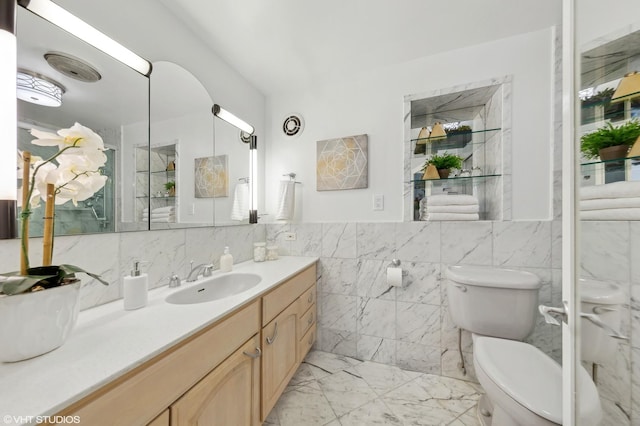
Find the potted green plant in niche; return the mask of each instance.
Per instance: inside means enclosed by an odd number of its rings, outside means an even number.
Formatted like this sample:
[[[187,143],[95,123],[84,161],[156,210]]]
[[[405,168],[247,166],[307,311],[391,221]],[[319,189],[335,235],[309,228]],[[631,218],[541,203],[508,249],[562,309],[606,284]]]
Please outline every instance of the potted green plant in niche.
[[[637,120],[633,120],[621,125],[615,127],[609,122],[603,127],[593,132],[583,135],[581,139],[581,150],[585,157],[591,159],[595,159],[599,157],[603,161],[622,158],[626,156],[629,149],[640,136],[640,124]]]
[[[171,196],[175,196],[175,181],[169,181],[164,184],[165,188],[168,191],[168,195]]]
[[[460,169],[462,166],[462,159],[460,156],[453,154],[448,154],[446,151],[440,155],[438,154],[433,154],[425,163],[422,169],[424,172],[430,164],[434,166],[438,171],[440,178],[448,178],[451,168]]]

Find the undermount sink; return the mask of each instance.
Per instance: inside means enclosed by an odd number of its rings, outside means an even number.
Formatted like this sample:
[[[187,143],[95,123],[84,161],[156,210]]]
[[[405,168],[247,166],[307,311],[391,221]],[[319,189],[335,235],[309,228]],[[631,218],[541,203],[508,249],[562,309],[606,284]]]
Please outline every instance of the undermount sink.
[[[259,284],[261,280],[260,275],[249,273],[231,273],[229,274],[207,279],[194,285],[171,294],[165,299],[168,303],[177,304],[193,304],[207,302],[224,298],[243,292],[252,288]]]

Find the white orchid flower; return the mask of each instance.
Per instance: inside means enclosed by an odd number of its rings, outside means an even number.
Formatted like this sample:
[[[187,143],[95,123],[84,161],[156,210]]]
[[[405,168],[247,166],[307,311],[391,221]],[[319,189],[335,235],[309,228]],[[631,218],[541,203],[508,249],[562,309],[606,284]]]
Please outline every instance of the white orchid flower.
[[[90,129],[76,122],[71,128],[58,130],[57,134],[40,131],[36,129],[31,130],[32,135],[38,138],[32,141],[33,144],[41,146],[58,146],[59,150],[71,147],[78,148],[84,150],[97,150],[104,151],[104,143],[101,137]]]

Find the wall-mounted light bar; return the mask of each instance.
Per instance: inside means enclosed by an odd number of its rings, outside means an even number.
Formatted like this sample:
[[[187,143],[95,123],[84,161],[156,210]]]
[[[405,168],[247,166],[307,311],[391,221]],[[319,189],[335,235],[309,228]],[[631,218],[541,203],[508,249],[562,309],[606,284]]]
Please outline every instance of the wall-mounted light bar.
[[[251,135],[255,132],[254,127],[244,121],[228,111],[223,108],[218,104],[214,104],[212,111],[215,116],[225,121],[243,131]]]
[[[257,202],[257,152],[257,137],[253,134],[255,131],[254,127],[223,108],[219,104],[214,104],[212,111],[215,116],[232,125],[244,132],[250,135],[248,142],[249,144],[249,152],[250,156],[249,161],[250,170],[249,183],[249,223],[253,224],[258,223]],[[244,138],[241,138],[244,143]]]
[[[257,159],[257,138],[255,135],[251,135],[250,146],[249,145],[250,153],[250,177],[249,195],[250,199],[249,212],[249,223],[258,223],[257,202],[257,178],[258,174],[257,167],[258,160]]]
[[[49,0],[18,0],[18,4],[23,7],[93,46],[140,73],[148,77],[151,72],[151,64],[146,60],[66,10]]]

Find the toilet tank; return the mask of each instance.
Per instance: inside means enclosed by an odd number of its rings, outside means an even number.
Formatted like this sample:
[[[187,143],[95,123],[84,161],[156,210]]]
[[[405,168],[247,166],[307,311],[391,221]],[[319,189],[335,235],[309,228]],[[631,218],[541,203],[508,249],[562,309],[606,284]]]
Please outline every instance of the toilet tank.
[[[586,279],[580,279],[578,284],[581,301],[581,312],[598,315],[602,321],[616,331],[620,331],[621,323],[621,308],[625,301],[624,292],[618,285]],[[606,331],[586,319],[582,319],[581,326],[581,359],[588,362],[602,364],[613,356],[618,346],[618,340],[608,335]]]
[[[538,292],[541,285],[540,279],[532,273],[510,269],[470,266],[450,266],[446,272],[446,282],[449,310],[452,322],[457,326],[473,333],[489,336],[517,340],[524,340],[534,329],[537,315],[538,297]]]

